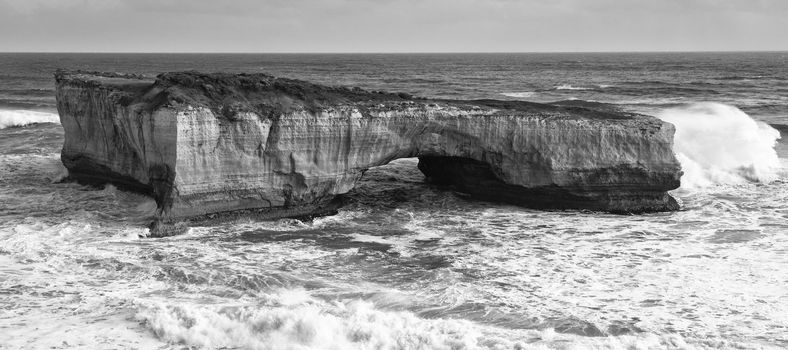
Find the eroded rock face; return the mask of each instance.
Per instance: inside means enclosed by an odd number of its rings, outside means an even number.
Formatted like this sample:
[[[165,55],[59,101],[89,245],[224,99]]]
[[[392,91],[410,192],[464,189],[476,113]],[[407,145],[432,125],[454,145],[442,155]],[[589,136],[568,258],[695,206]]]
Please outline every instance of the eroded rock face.
[[[465,101],[413,99],[407,94],[376,93],[355,89],[329,87],[263,75],[206,74],[190,72],[160,74],[155,80],[119,74],[60,72],[56,73],[58,109],[66,137],[61,157],[73,180],[96,183],[109,182],[152,195],[158,203],[158,219],[164,223],[234,212],[266,218],[320,214],[331,208],[332,199],[351,190],[366,169],[403,157],[420,157],[419,169],[431,180],[487,200],[503,201],[538,208],[573,208],[620,212],[665,211],[679,208],[666,191],[678,188],[681,171],[672,151],[673,126],[651,117],[628,113],[519,102],[487,100]]]

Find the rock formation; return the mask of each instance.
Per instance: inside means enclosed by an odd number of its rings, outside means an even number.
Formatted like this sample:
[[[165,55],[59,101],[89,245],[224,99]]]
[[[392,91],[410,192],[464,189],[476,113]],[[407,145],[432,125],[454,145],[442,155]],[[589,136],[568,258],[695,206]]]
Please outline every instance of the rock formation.
[[[152,195],[158,204],[157,223],[163,224],[230,213],[270,218],[321,214],[332,208],[332,199],[351,190],[366,169],[403,157],[419,157],[419,169],[432,181],[482,199],[507,202],[535,208],[570,208],[632,213],[678,209],[677,203],[666,191],[678,188],[681,170],[672,150],[673,126],[648,116],[622,112],[511,101],[483,100],[464,101],[419,99],[406,95],[324,86],[260,74],[206,74],[194,72],[164,73],[154,80],[132,75],[60,71],[56,75],[56,98],[66,138],[61,157],[73,180],[90,183],[110,183]],[[166,234],[168,225],[155,225],[155,233]]]

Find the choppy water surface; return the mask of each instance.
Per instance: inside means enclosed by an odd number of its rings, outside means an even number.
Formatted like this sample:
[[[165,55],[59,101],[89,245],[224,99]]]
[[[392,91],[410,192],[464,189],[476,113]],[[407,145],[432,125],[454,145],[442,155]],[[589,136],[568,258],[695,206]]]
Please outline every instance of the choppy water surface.
[[[307,222],[284,220],[272,222],[241,221],[208,227],[194,227],[185,235],[163,239],[140,238],[156,205],[150,199],[110,187],[92,188],[70,183],[55,183],[66,173],[59,160],[63,129],[52,123],[0,128],[0,335],[0,348],[281,349],[604,349],[788,348],[788,210],[786,184],[787,144],[777,144],[774,159],[762,144],[749,141],[773,138],[774,131],[721,104],[697,104],[670,109],[651,105],[689,134],[686,138],[739,144],[737,157],[718,160],[707,148],[686,142],[677,152],[693,162],[694,185],[673,192],[684,208],[680,212],[630,216],[574,211],[545,212],[474,201],[424,183],[414,159],[403,159],[369,171],[338,215]],[[727,122],[699,129],[694,121],[710,114]]]

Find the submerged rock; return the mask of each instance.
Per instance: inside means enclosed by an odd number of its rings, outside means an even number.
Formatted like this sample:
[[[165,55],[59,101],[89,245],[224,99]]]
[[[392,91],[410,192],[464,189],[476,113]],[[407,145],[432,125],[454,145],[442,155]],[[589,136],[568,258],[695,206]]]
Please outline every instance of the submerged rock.
[[[61,158],[73,180],[90,183],[110,183],[154,196],[158,205],[156,234],[164,234],[177,222],[228,215],[249,215],[270,218],[324,214],[336,209],[335,197],[348,192],[367,169],[404,157],[419,157],[419,169],[432,181],[485,200],[508,202],[534,208],[561,209],[565,208],[637,213],[679,209],[675,200],[665,192],[678,187],[681,170],[672,150],[673,125],[648,116],[622,112],[511,101],[483,100],[464,101],[419,99],[403,93],[393,94],[326,86],[260,74],[208,74],[193,72],[164,73],[153,79],[134,75],[61,71],[56,74],[57,107],[66,136]]]

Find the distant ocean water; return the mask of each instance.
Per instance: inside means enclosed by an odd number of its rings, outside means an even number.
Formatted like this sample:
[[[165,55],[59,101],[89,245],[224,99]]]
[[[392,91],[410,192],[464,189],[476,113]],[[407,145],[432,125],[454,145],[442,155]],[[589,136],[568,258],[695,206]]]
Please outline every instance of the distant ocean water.
[[[788,145],[778,137],[788,126],[788,52],[756,53],[510,54],[369,54],[0,54],[0,348],[281,349],[751,349],[788,347]],[[429,97],[474,99],[489,98],[608,106],[654,115],[677,126],[675,150],[684,168],[683,187],[673,192],[682,204],[680,212],[627,216],[580,211],[539,211],[475,201],[426,185],[412,158],[369,170],[338,215],[307,221],[287,220],[267,222],[240,221],[208,227],[194,227],[185,235],[163,239],[140,239],[156,206],[151,199],[107,186],[101,189],[56,181],[66,174],[58,158],[64,135],[55,110],[53,72],[57,68],[154,74],[174,70],[257,72],[330,84],[403,92]]]

